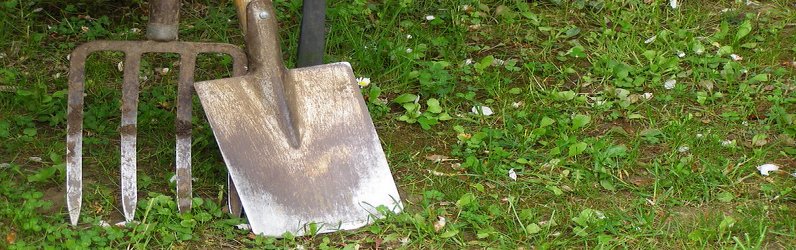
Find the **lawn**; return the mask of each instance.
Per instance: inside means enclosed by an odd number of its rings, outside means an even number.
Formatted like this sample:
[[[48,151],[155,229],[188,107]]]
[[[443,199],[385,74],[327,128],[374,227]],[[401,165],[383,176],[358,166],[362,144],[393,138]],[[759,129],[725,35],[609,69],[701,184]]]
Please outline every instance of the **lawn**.
[[[710,249],[786,249],[796,247],[796,5],[790,0],[685,0],[674,10],[663,0],[418,1],[329,1],[326,62],[350,61],[356,75],[371,80],[362,90],[406,209],[358,230],[311,236],[274,238],[258,236],[236,227],[246,221],[226,214],[226,168],[199,102],[194,97],[193,142],[194,209],[189,213],[177,213],[174,184],[175,110],[179,57],[172,54],[147,55],[142,62],[138,137],[139,199],[135,225],[113,226],[122,220],[119,189],[119,138],[122,53],[105,52],[92,55],[86,65],[83,209],[79,226],[69,226],[65,205],[66,92],[70,52],[79,44],[93,40],[143,40],[148,8],[146,1],[81,0],[66,4],[51,0],[2,0],[0,8],[0,220],[0,249],[101,248],[414,249],[550,249],[573,248]],[[223,42],[244,46],[232,1],[183,0],[180,30],[181,41]],[[295,57],[302,1],[276,1],[284,55],[290,67]],[[230,76],[231,58],[207,53],[197,60],[198,81]],[[771,163],[780,169],[767,173],[757,167]]]

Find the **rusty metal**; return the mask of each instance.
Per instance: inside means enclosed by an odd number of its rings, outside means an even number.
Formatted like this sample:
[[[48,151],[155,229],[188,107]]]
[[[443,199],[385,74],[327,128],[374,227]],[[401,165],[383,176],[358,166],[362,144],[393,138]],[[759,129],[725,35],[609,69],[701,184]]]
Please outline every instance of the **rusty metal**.
[[[194,85],[241,200],[254,233],[280,237],[286,231],[300,236],[309,233],[308,225],[315,223],[319,233],[358,228],[369,223],[380,215],[375,208],[382,206],[396,212],[401,210],[400,198],[377,134],[349,63],[335,63],[303,68],[288,69],[283,65],[272,1],[254,0],[246,8],[246,42],[249,58],[249,71],[245,76],[199,82]]]
[[[82,129],[84,101],[85,62],[88,55],[98,51],[119,51],[125,53],[124,70],[124,78],[122,88],[122,123],[120,127],[121,143],[121,176],[122,204],[126,221],[131,221],[134,217],[137,199],[136,176],[136,125],[138,94],[138,78],[141,55],[145,53],[175,53],[180,55],[181,61],[178,93],[176,166],[177,170],[177,194],[180,212],[190,210],[192,196],[191,191],[190,155],[191,135],[191,99],[194,67],[197,54],[203,53],[220,53],[230,55],[233,59],[233,77],[245,74],[247,61],[245,53],[234,45],[218,43],[135,41],[92,41],[79,46],[71,53],[70,58],[67,127],[67,202],[71,224],[76,225],[78,221],[82,202]],[[236,195],[235,187],[230,187],[230,212],[240,216],[240,202]]]

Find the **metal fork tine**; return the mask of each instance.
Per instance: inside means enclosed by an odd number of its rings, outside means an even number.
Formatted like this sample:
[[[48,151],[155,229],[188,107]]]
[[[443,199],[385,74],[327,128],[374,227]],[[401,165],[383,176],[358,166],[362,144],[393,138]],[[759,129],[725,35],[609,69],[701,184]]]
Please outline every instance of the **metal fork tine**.
[[[191,163],[191,142],[192,126],[191,122],[192,110],[192,99],[194,71],[196,56],[195,54],[181,54],[180,73],[178,86],[176,132],[176,183],[178,207],[180,212],[186,212],[190,211],[192,204],[192,186]]]
[[[68,103],[67,112],[67,150],[66,155],[67,165],[66,169],[67,179],[66,187],[67,193],[67,206],[69,213],[71,225],[77,225],[80,213],[82,200],[82,129],[84,98],[83,99],[85,73],[84,72],[86,52],[82,47],[72,53],[70,62]]]
[[[128,222],[133,221],[137,202],[136,148],[137,130],[137,113],[139,90],[139,81],[138,77],[139,73],[141,53],[125,53],[122,93],[122,119],[120,132],[121,136],[121,189],[122,203],[125,220]]]
[[[241,217],[243,210],[242,203],[237,190],[233,181],[231,175],[228,174],[228,205],[230,214],[236,217]],[[233,60],[233,70],[232,77],[244,75],[247,71],[247,61],[245,57],[241,60]]]
[[[247,59],[245,53],[234,45],[213,43],[159,42],[147,41],[92,41],[76,47],[70,58],[67,127],[67,184],[67,204],[71,225],[78,225],[82,203],[82,139],[85,80],[85,62],[88,54],[97,51],[120,51],[125,53],[122,93],[122,120],[120,129],[121,145],[121,192],[123,213],[127,222],[133,221],[137,202],[137,169],[136,165],[137,111],[139,95],[139,77],[141,54],[146,53],[177,53],[181,55],[180,79],[177,101],[177,147],[176,151],[178,206],[181,211],[187,211],[191,208],[192,191],[190,158],[191,160],[191,109],[195,65],[197,55],[203,53],[223,53],[233,57],[233,76],[242,76],[246,71]],[[230,213],[237,216],[242,213],[242,205],[234,185],[230,181],[228,202],[230,206]]]

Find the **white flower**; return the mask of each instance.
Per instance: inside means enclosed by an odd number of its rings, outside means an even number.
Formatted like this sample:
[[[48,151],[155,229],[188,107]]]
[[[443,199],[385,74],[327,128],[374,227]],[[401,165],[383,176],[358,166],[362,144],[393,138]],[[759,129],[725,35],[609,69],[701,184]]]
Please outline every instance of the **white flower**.
[[[170,69],[166,67],[162,68],[161,68],[159,72],[161,75],[165,75],[169,73]]]
[[[670,79],[664,82],[664,88],[668,90],[674,89],[676,85],[676,79]]]
[[[360,87],[364,87],[368,86],[371,82],[370,78],[364,77],[360,77],[356,79],[357,82]]]
[[[465,65],[469,65],[473,64],[473,60],[470,58],[469,58],[465,60]]]
[[[517,174],[514,169],[515,168],[511,168],[508,172],[508,174],[509,178],[516,181],[517,177]]]
[[[401,238],[399,241],[401,244],[401,246],[406,246],[409,242],[410,244],[410,240],[409,237],[403,237],[405,238]]]
[[[656,35],[653,36],[644,41],[645,44],[648,44],[654,42],[657,37]]]
[[[678,1],[676,0],[670,0],[670,2],[669,3],[671,8],[673,9],[677,9],[678,7]]]
[[[446,225],[446,218],[442,216],[438,216],[438,221],[433,224],[434,230],[438,232],[439,231]]]
[[[677,148],[678,152],[683,153],[684,153],[690,150],[691,149],[687,146],[681,146]]]
[[[696,133],[696,138],[702,138],[704,135],[700,133],[698,133],[697,135]]]
[[[124,64],[123,61],[119,61],[121,62],[117,63],[117,70],[121,72],[122,72],[124,68]]]
[[[677,54],[678,57],[682,58],[686,56],[685,52],[682,51],[678,51]]]
[[[471,112],[475,114],[479,114],[485,116],[489,116],[493,114],[494,114],[491,108],[486,106],[473,106],[471,110]]]
[[[520,108],[520,107],[524,106],[524,102],[522,101],[518,101],[520,102],[514,102],[512,103],[512,107],[516,108]]]
[[[758,170],[762,176],[769,176],[769,172],[777,171],[779,170],[779,166],[772,164],[764,164],[757,167]]]
[[[98,226],[105,228],[112,226],[108,223],[108,222],[104,220],[100,220],[98,223]]]
[[[414,49],[408,48],[406,49],[406,53],[410,53],[414,51],[412,50]]]
[[[133,33],[139,33],[141,30],[138,28],[131,28],[130,32]]]
[[[646,91],[643,95],[644,98],[648,100],[651,100],[653,97],[654,96],[653,93],[647,92]]]
[[[406,37],[407,39],[411,39],[414,37],[410,34],[407,34]]]
[[[431,21],[435,19],[435,16],[431,15],[427,15],[426,17],[425,15],[425,19],[429,21]]]
[[[2,169],[10,167],[10,163],[0,163],[0,169]]]
[[[251,230],[251,228],[250,224],[239,224],[234,226],[241,230],[245,230],[246,231]]]
[[[695,49],[695,53],[698,55],[702,55],[704,52],[704,48],[700,47]]]
[[[602,211],[596,210],[594,212],[596,217],[601,220],[605,219],[607,218]]]
[[[500,66],[505,64],[505,61],[504,60],[495,58],[492,63],[493,66]]]
[[[727,147],[731,147],[736,143],[735,140],[725,140],[721,142],[721,146]]]
[[[736,54],[731,54],[730,56],[733,61],[739,61],[743,60],[743,57],[740,56]]]

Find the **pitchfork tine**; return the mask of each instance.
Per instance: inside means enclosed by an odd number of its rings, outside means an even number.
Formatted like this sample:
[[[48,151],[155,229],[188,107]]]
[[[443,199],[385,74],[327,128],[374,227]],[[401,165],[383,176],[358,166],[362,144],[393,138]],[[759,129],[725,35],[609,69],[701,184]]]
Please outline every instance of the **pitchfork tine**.
[[[177,99],[176,142],[176,183],[178,207],[180,212],[186,212],[190,211],[192,204],[192,188],[191,165],[191,142],[192,126],[191,122],[192,110],[192,98],[194,70],[196,58],[194,54],[181,54],[180,70]]]
[[[84,75],[85,59],[88,53],[84,45],[75,49],[75,51],[71,54],[69,78],[69,88],[67,114],[67,150],[66,155],[67,165],[66,169],[67,179],[66,187],[67,193],[66,198],[71,225],[77,225],[80,213],[82,200],[82,125],[84,100],[83,97],[85,73]]]
[[[140,64],[139,64],[141,54],[136,54],[127,52],[125,56],[125,62],[123,76],[122,96],[123,100],[122,105],[122,122],[120,131],[121,137],[121,189],[122,203],[125,219],[128,222],[132,221],[134,217],[137,200],[136,154],[137,112],[139,89],[138,77]]]

